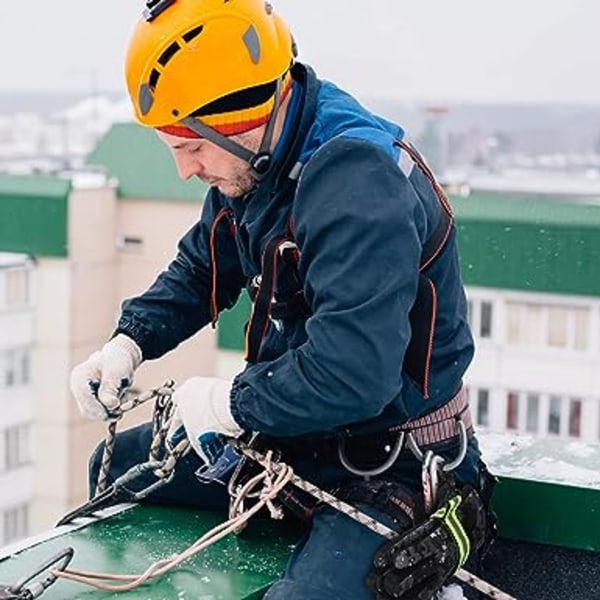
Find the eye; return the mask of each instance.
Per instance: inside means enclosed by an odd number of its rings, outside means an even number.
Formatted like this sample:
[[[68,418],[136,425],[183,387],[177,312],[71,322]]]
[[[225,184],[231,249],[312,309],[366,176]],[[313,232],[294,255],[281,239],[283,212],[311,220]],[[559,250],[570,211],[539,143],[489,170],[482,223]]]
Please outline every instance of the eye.
[[[204,144],[200,143],[199,144],[192,146],[189,147],[188,152],[191,154],[195,154],[199,153],[202,149]]]

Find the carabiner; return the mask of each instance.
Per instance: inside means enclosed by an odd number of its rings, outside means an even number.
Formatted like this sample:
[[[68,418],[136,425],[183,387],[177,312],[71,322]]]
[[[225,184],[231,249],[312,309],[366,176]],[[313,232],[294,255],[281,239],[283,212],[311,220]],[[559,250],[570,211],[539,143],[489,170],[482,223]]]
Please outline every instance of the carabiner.
[[[403,448],[405,436],[405,432],[401,431],[388,457],[383,464],[373,469],[361,469],[350,462],[346,454],[345,439],[343,436],[338,439],[338,456],[341,463],[349,472],[355,475],[368,478],[382,474],[392,466],[399,456]]]
[[[75,550],[71,547],[67,547],[45,562],[30,575],[22,578],[13,585],[7,588],[0,587],[0,594],[12,594],[10,595],[0,595],[0,598],[24,600],[32,600],[41,596],[44,591],[57,580],[58,576],[51,572],[43,579],[27,585],[32,579],[51,569],[55,571],[63,571],[67,566],[73,557]]]

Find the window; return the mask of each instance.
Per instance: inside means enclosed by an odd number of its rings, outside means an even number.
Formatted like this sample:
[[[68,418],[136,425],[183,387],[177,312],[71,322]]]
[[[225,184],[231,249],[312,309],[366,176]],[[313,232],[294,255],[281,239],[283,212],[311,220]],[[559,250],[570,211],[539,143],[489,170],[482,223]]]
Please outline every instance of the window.
[[[544,311],[540,305],[532,304],[527,304],[525,309],[526,317],[523,323],[523,328],[521,341],[524,345],[532,347],[538,347],[544,344],[544,332],[543,317]]]
[[[481,304],[481,312],[480,333],[481,338],[492,338],[492,303],[484,300]]]
[[[560,397],[554,396],[550,396],[549,403],[548,431],[550,434],[554,434],[558,435],[560,433],[561,411],[561,401]]]
[[[567,317],[568,313],[566,307],[554,306],[548,307],[548,344],[553,347],[559,347],[564,348],[567,344]]]
[[[10,308],[13,307],[17,307],[26,306],[29,301],[29,269],[20,268],[18,269],[10,269],[5,272],[6,290],[6,306]]]
[[[477,393],[477,424],[485,427],[489,427],[489,390],[485,389],[479,389]]]
[[[571,399],[569,409],[569,434],[571,437],[575,437],[579,438],[581,434],[581,416],[582,404],[581,400],[577,399]]]
[[[5,510],[2,517],[3,532],[2,541],[4,545],[16,540],[27,536],[29,527],[29,506],[26,504],[22,504]]]
[[[538,431],[539,402],[539,395],[531,393],[527,395],[526,414],[526,431],[534,433]]]
[[[518,426],[518,394],[514,392],[509,392],[507,399],[507,429],[515,430]]]
[[[4,430],[4,469],[11,470],[19,468],[28,464],[31,462],[30,440],[30,425],[26,424],[8,428]]]
[[[507,329],[506,336],[507,344],[519,344],[521,328],[521,319],[522,307],[516,303],[508,302],[507,301],[506,308]]]
[[[467,319],[468,323],[471,328],[473,327],[473,302],[472,300],[468,300],[467,305]]]
[[[3,382],[6,387],[19,387],[30,383],[30,348],[19,348],[17,349],[9,349],[4,352],[4,361],[0,355],[0,365],[4,362],[4,373]],[[0,378],[0,383],[3,381]]]
[[[587,350],[588,348],[589,313],[589,309],[577,308],[573,310],[574,320],[574,331],[573,346],[575,350]]]

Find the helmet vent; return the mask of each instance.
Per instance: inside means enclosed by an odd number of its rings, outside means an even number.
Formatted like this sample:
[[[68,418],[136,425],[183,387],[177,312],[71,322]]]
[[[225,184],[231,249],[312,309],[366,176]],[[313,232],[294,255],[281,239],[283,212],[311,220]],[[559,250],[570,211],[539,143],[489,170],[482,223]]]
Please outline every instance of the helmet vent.
[[[201,33],[203,29],[203,25],[194,28],[182,35],[183,40],[187,43],[188,43],[195,38]]]
[[[156,87],[161,74],[160,73],[157,69],[153,69],[151,72],[148,84],[150,88],[150,89],[154,90]]]
[[[181,48],[178,42],[173,42],[161,55],[158,60],[158,63],[164,68],[171,59]]]
[[[229,112],[243,110],[263,104],[271,98],[276,93],[276,81],[245,89],[238,91],[218,99],[197,109],[190,116],[199,117],[210,115],[221,114]]]
[[[260,43],[257,31],[253,25],[251,25],[247,30],[243,36],[243,40],[251,59],[254,64],[258,64],[260,60],[260,55],[261,51],[260,47]]]

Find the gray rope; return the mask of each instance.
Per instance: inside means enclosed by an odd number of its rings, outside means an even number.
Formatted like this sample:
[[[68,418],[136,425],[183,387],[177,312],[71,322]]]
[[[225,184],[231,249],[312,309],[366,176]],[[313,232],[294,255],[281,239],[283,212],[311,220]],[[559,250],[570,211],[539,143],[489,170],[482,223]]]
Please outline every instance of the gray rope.
[[[125,413],[151,400],[155,400],[155,404],[153,416],[153,437],[149,452],[149,463],[153,465],[153,472],[160,480],[136,494],[136,500],[145,497],[155,489],[167,483],[172,477],[177,461],[189,451],[190,446],[189,440],[184,439],[173,449],[167,448],[164,458],[160,459],[161,450],[165,447],[165,439],[172,418],[173,406],[171,398],[174,390],[174,384],[173,380],[168,380],[163,386],[152,389],[123,403],[116,418],[108,423],[107,430],[95,494],[97,496],[107,488],[108,476],[112,462],[116,438],[117,423]]]

